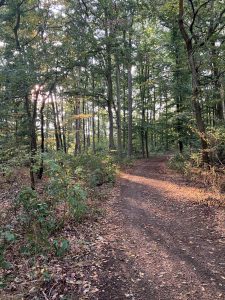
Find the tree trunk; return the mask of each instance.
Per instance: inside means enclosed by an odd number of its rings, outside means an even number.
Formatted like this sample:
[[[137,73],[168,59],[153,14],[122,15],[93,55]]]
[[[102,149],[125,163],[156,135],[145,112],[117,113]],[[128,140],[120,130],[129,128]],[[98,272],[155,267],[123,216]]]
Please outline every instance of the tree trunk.
[[[192,76],[192,101],[194,109],[197,127],[200,137],[202,152],[202,159],[203,163],[209,163],[208,146],[206,134],[204,121],[202,115],[202,111],[201,106],[199,101],[200,93],[200,83],[198,69],[195,61],[193,47],[193,42],[191,37],[189,37],[187,33],[185,28],[183,19],[184,11],[184,7],[183,0],[179,0],[179,27],[184,40],[186,45],[187,53]]]
[[[113,94],[112,73],[112,60],[111,53],[112,55],[111,42],[111,37],[112,35],[110,29],[108,29],[109,24],[111,20],[110,19],[110,11],[107,10],[107,7],[105,10],[105,27],[106,47],[106,69],[107,91],[108,92],[107,99],[107,103],[109,122],[109,148],[110,150],[115,149],[114,138],[113,130],[114,132],[113,123],[113,113],[112,109],[113,103]],[[109,4],[111,5],[111,1]]]
[[[44,115],[43,111],[44,113],[45,103],[46,99],[44,98],[43,98],[40,110],[40,117],[41,133],[41,154],[42,156],[45,151],[45,144],[44,127]],[[38,178],[41,179],[43,175],[44,168],[43,161],[43,155],[41,158],[41,163],[38,175]]]
[[[132,50],[132,45],[131,34],[129,31],[129,52],[128,71],[128,155],[129,157],[132,156],[133,149],[132,148],[132,118],[133,110],[132,106],[133,102],[132,93],[132,60],[131,56]]]
[[[120,69],[119,64],[117,61],[116,78],[116,85],[117,103],[117,108],[116,112],[117,116],[117,138],[118,154],[120,158],[122,155],[122,140],[121,123],[121,105],[120,88]]]
[[[37,107],[37,103],[39,92],[40,91],[36,91],[35,96],[33,100],[33,109],[31,113],[31,111],[30,100],[28,94],[25,97],[25,105],[29,122],[30,145],[30,173],[31,187],[34,191],[35,189],[35,181],[34,170],[33,170],[35,162],[35,157],[37,150],[36,131],[36,125]]]
[[[67,149],[66,134],[66,130],[64,122],[64,112],[63,97],[61,100],[61,114],[62,130],[63,146],[64,152],[67,153]]]
[[[56,150],[59,151],[60,149],[60,141],[58,132],[57,121],[55,106],[54,101],[53,95],[51,93],[51,101],[53,116],[53,120],[55,135],[56,146]]]
[[[61,128],[59,117],[59,111],[57,101],[57,99],[55,103],[56,115],[57,127],[59,139],[60,145],[60,149],[64,148],[63,147],[62,133]],[[56,100],[56,95],[55,98]]]
[[[100,140],[100,110],[99,105],[98,103],[98,106],[97,110],[98,108],[97,117],[97,140],[99,146]]]
[[[79,97],[76,101],[75,106],[75,114],[76,118],[75,123],[75,147],[74,154],[76,155],[80,153],[81,152],[80,135],[80,123],[81,125],[80,116],[80,101]]]

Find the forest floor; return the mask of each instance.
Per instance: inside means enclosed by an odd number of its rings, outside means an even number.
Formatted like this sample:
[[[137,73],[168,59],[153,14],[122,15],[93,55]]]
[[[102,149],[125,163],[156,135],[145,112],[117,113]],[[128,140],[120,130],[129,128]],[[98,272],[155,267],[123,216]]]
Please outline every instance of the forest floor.
[[[148,160],[138,160],[133,167],[120,174],[114,197],[108,202],[107,213],[102,225],[104,245],[98,255],[102,257],[103,264],[99,274],[98,293],[93,299],[105,300],[114,299],[155,300],[153,299],[172,300],[179,299],[208,300],[225,299],[225,213],[224,208],[206,205],[207,199],[212,199],[215,195],[195,186],[166,167],[166,157],[155,157]]]
[[[10,300],[26,299],[39,300],[81,300],[85,299],[96,300],[179,300],[217,300],[225,299],[225,208],[218,205],[220,196],[205,189],[189,181],[167,167],[167,157],[159,156],[144,160],[138,160],[130,167],[120,172],[115,187],[103,186],[99,188],[98,194],[94,195],[91,203],[95,205],[96,217],[91,216],[80,224],[68,223],[62,232],[55,233],[60,238],[67,238],[70,243],[70,252],[61,258],[51,254],[46,258],[41,255],[30,265],[30,259],[22,256],[19,252],[19,247],[16,243],[7,253],[8,260],[13,264],[13,268],[6,272],[5,276],[12,279],[0,293],[0,300]],[[9,199],[14,197],[21,184],[16,181],[9,187],[2,188],[0,195],[1,204],[8,203]],[[29,178],[28,174],[15,177],[19,179]],[[214,206],[206,204],[214,201]]]

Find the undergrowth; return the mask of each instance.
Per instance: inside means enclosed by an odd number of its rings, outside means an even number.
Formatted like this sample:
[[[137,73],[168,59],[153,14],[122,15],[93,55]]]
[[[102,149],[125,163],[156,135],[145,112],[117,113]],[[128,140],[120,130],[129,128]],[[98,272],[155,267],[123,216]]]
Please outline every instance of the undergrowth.
[[[7,261],[7,253],[11,247],[16,247],[21,256],[34,257],[38,255],[54,255],[58,257],[63,257],[70,249],[70,241],[60,236],[60,232],[62,232],[66,225],[72,222],[74,226],[86,218],[90,212],[88,202],[91,195],[98,186],[105,184],[113,185],[115,181],[117,167],[116,158],[109,155],[95,155],[87,153],[79,156],[75,156],[59,152],[46,153],[42,156],[45,173],[40,187],[33,191],[29,186],[22,187],[11,205],[11,213],[14,212],[14,218],[13,225],[8,229],[10,221],[10,217],[3,222],[0,229],[0,268],[5,269],[12,267],[13,261],[11,263]],[[4,164],[4,170],[8,183],[14,179],[11,164]],[[34,172],[38,172],[41,160],[39,154],[35,159]]]
[[[206,187],[214,192],[223,193],[225,190],[224,180],[225,176],[225,168],[223,164],[202,164],[201,152],[194,152],[196,153],[187,154],[181,155],[183,154],[175,154],[169,161],[169,167],[181,173],[189,180],[202,183]]]

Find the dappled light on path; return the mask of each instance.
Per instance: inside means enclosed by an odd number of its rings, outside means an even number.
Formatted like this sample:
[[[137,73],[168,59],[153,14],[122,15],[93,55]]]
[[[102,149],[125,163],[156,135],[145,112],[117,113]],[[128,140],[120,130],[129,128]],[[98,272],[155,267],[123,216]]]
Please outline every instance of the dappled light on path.
[[[210,192],[207,192],[199,188],[197,188],[186,186],[182,186],[178,184],[176,184],[168,180],[164,180],[149,178],[147,178],[143,176],[139,176],[123,172],[120,173],[120,178],[128,180],[134,183],[137,183],[145,185],[146,187],[150,187],[158,189],[162,192],[165,193],[164,197],[170,197],[171,201],[172,199],[183,200],[188,200],[200,202],[205,199],[209,198],[220,199],[219,194],[214,193]]]
[[[224,272],[225,262],[224,258],[225,248],[225,234],[217,230],[216,215],[216,209],[198,203],[209,197],[214,197],[214,193],[206,192],[200,188],[188,186],[179,176],[173,176],[167,169],[165,164],[166,158],[153,158],[149,160],[139,160],[132,169],[120,173],[118,192],[111,204],[108,213],[109,224],[106,229],[106,237],[110,236],[108,259],[106,266],[105,276],[110,272],[110,280],[104,283],[104,291],[100,295],[99,299],[133,299],[148,300],[163,299],[174,300],[199,299],[208,300],[225,299],[225,281]]]

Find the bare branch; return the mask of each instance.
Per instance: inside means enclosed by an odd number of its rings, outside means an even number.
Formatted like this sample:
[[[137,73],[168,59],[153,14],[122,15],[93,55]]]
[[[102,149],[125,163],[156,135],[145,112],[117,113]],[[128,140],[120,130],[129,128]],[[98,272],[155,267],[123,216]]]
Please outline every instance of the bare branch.
[[[195,10],[194,5],[192,0],[189,0],[190,3],[192,8],[193,15],[195,15]]]
[[[184,23],[183,16],[184,18],[184,5],[183,0],[179,0],[179,27],[182,35],[187,45],[188,42],[189,44],[190,38],[185,28]]]
[[[213,0],[209,0],[205,2],[201,5],[200,5],[196,11],[195,10],[193,4],[194,3],[190,0],[192,6],[193,14],[193,18],[192,22],[190,26],[190,31],[193,35],[193,29],[196,18],[201,9]]]

